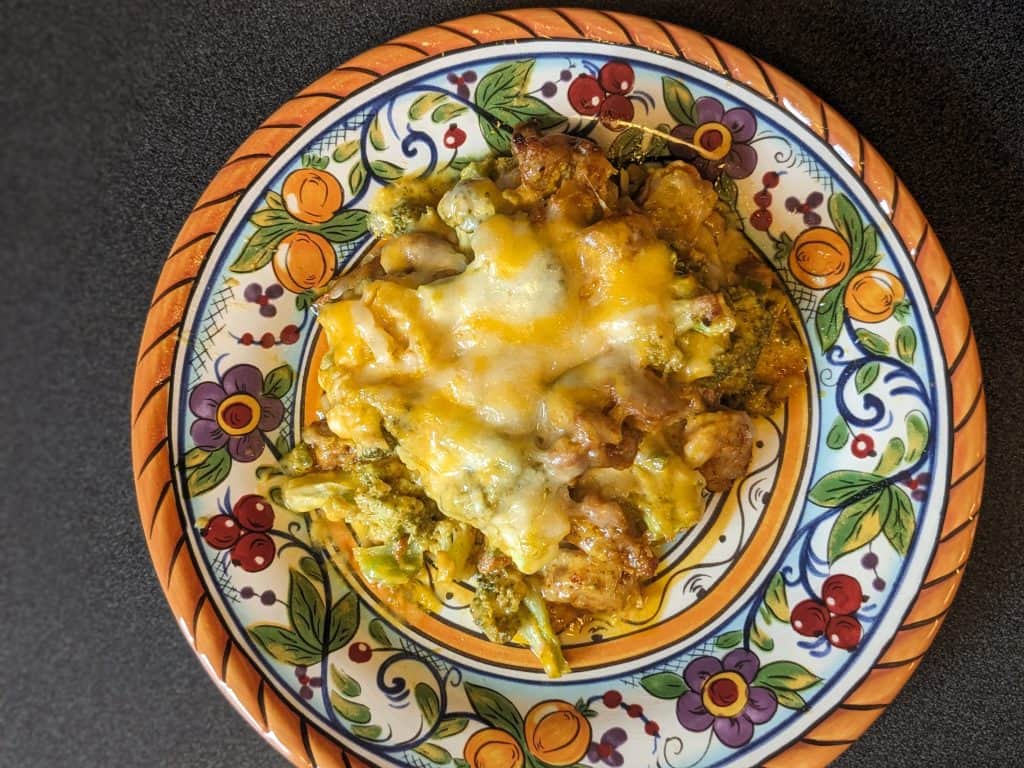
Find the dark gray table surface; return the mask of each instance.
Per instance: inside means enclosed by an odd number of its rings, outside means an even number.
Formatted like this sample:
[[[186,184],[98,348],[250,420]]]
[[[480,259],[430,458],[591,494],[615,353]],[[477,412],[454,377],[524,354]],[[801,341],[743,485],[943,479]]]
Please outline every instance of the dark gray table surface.
[[[233,149],[275,108],[315,78],[367,47],[433,22],[511,3],[378,1],[370,2],[65,2],[0,0],[0,477],[0,766],[275,766],[283,763],[217,692],[178,631],[151,568],[135,506],[128,446],[130,390],[137,345],[153,285],[174,237],[198,195]],[[974,554],[956,602],[920,669],[886,715],[837,764],[841,766],[1022,766],[1024,580],[1020,553],[1024,528],[1024,446],[1018,413],[1024,413],[1021,223],[1024,218],[1024,12],[1015,0],[1000,3],[718,2],[648,0],[604,5],[693,27],[744,48],[792,75],[832,104],[879,147],[916,197],[949,253],[972,313],[987,380],[990,432],[987,490]]]

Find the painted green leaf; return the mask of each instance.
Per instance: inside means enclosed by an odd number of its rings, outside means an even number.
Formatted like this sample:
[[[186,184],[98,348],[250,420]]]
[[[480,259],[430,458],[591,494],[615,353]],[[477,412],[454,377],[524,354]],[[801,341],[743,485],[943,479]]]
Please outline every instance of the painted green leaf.
[[[828,204],[829,213],[835,228],[850,246],[851,259],[852,265],[856,264],[862,252],[864,228],[862,221],[855,207],[845,195],[837,192],[830,196]]]
[[[339,145],[333,152],[333,159],[337,162],[341,163],[346,161],[354,155],[358,149],[359,145],[358,140],[350,140]]]
[[[360,192],[366,181],[367,176],[364,164],[361,161],[354,164],[349,173],[348,179],[348,183],[351,194],[354,196]]]
[[[908,299],[904,298],[895,304],[893,308],[893,315],[899,322],[904,323],[910,318],[911,312],[911,305]]]
[[[342,718],[351,722],[359,724],[364,724],[369,723],[371,716],[370,710],[364,705],[345,698],[336,692],[331,692],[330,696],[330,700],[333,707]]]
[[[379,725],[363,725],[355,724],[350,727],[351,732],[356,736],[363,739],[374,741],[380,740],[382,729]]]
[[[893,472],[903,461],[905,454],[905,446],[903,441],[898,437],[893,437],[888,441],[886,446],[882,453],[875,471],[879,475],[887,476]]]
[[[437,106],[446,101],[448,97],[442,93],[426,93],[415,100],[410,107],[409,114],[410,119],[415,120],[420,119]]]
[[[929,427],[925,416],[921,411],[915,410],[908,413],[905,420],[907,432],[907,443],[905,459],[909,463],[914,463],[919,459],[927,446],[929,435]]]
[[[719,176],[714,185],[720,199],[731,207],[735,208],[738,200],[738,188],[734,180],[728,174],[724,173]]]
[[[371,161],[371,169],[376,176],[386,181],[394,181],[400,178],[404,175],[404,170],[395,164],[387,161],[379,160]]]
[[[378,645],[385,647],[391,647],[392,644],[385,628],[384,622],[377,618],[375,618],[370,622],[368,630],[370,635]]]
[[[285,208],[282,196],[278,193],[273,191],[268,191],[265,196],[266,205],[270,208],[280,210]]]
[[[315,559],[309,556],[303,556],[299,561],[299,568],[306,576],[315,581],[319,581],[322,577],[319,567]]]
[[[641,161],[643,157],[642,148],[644,133],[640,128],[633,126],[620,132],[607,150],[607,156],[610,162],[617,166],[621,166]]]
[[[238,257],[229,268],[232,272],[241,273],[246,273],[258,270],[270,262],[279,243],[284,237],[297,229],[297,225],[292,222],[257,228],[246,242]]]
[[[871,486],[885,480],[881,476],[871,473],[854,470],[837,470],[824,475],[810,490],[809,497],[812,502],[823,507],[834,507],[847,503],[859,494],[866,493]]]
[[[475,103],[499,125],[481,114],[479,118],[480,127],[485,140],[497,152],[507,152],[510,148],[511,129],[526,121],[534,121],[541,130],[552,128],[566,119],[556,112],[546,102],[527,94],[529,79],[535,63],[531,60],[523,60],[497,66],[481,78],[474,94]]]
[[[289,620],[300,638],[311,648],[318,649],[322,647],[325,615],[325,608],[322,596],[312,581],[298,570],[290,569],[288,604]]]
[[[257,227],[266,227],[282,225],[295,225],[296,223],[292,216],[284,209],[266,208],[255,212],[250,218],[250,222]]]
[[[333,243],[343,243],[356,239],[366,233],[366,224],[367,212],[359,209],[347,209],[338,214],[328,221],[317,228],[318,232]]]
[[[195,497],[215,487],[225,480],[230,472],[232,462],[228,449],[225,447],[206,453],[201,462],[185,470],[189,496]],[[191,457],[193,461],[199,456],[197,454]]]
[[[790,709],[801,710],[806,707],[806,702],[799,694],[788,690],[774,690],[779,705]]]
[[[317,293],[312,289],[308,289],[296,295],[295,300],[296,309],[300,311],[304,311],[311,307],[317,297]]]
[[[375,115],[370,125],[368,133],[370,142],[373,147],[378,150],[385,150],[387,146],[380,124],[379,115]]]
[[[862,271],[873,268],[880,261],[881,257],[878,251],[878,240],[876,230],[872,225],[867,225],[862,232],[862,242],[861,249],[859,254],[855,254],[852,260],[850,274],[855,274]]]
[[[435,738],[447,738],[461,733],[468,726],[468,718],[462,717],[446,717],[440,721],[434,735]]]
[[[467,107],[463,105],[454,103],[449,103],[441,105],[434,109],[431,115],[431,120],[435,123],[439,124],[447,122],[457,117],[466,112]]]
[[[284,364],[273,369],[265,375],[262,394],[266,396],[281,398],[285,396],[292,388],[294,381],[294,372],[290,365]]]
[[[828,558],[830,565],[844,555],[865,546],[880,534],[887,512],[887,494],[885,490],[875,492],[864,498],[852,503],[840,512],[831,529],[828,542]]]
[[[762,666],[751,684],[767,687],[775,691],[800,691],[805,690],[821,682],[820,678],[798,663],[789,661],[775,661]]]
[[[773,619],[773,615],[771,611],[766,604],[762,603],[758,609],[758,613],[764,621],[766,625],[771,625]]]
[[[889,498],[889,509],[883,527],[883,533],[896,552],[902,556],[907,554],[916,529],[916,522],[911,501],[904,490],[896,486],[891,486],[886,490]]]
[[[282,626],[270,624],[262,624],[248,627],[249,633],[257,643],[261,646],[274,658],[283,663],[295,666],[308,666],[321,661],[321,654],[318,648],[311,647],[304,642],[295,631]]]
[[[355,592],[350,591],[346,595],[335,602],[330,612],[328,619],[329,623],[327,651],[332,652],[348,644],[354,635],[359,624],[359,603]]]
[[[503,729],[513,734],[522,734],[524,725],[521,715],[511,701],[501,694],[491,689],[466,682],[464,686],[467,696],[474,711],[489,725]]]
[[[829,290],[822,298],[818,306],[815,323],[822,350],[827,351],[835,344],[839,337],[842,324],[843,308],[843,291],[846,283],[842,282]]]
[[[453,170],[460,171],[469,165],[473,161],[471,158],[463,156],[455,156],[449,163],[449,167]]]
[[[774,256],[776,264],[781,265],[787,263],[789,255],[793,245],[793,240],[787,233],[783,232],[780,236],[778,241],[775,246]],[[826,298],[829,296],[826,293]],[[836,336],[838,336],[838,329]]]
[[[864,329],[857,329],[856,336],[859,341],[868,351],[881,355],[885,355],[889,353],[890,349],[890,345],[888,341],[879,335],[871,331]]]
[[[667,156],[669,154],[668,143],[665,136],[670,133],[671,127],[667,124],[661,123],[656,127],[657,133],[648,131],[648,144],[644,153],[645,157],[652,158],[658,158]],[[726,174],[721,175],[726,177]]]
[[[428,729],[436,722],[439,714],[440,705],[437,693],[427,683],[419,682],[414,689],[414,697],[416,702],[420,709]]]
[[[756,621],[751,626],[750,640],[760,649],[766,652],[773,650],[774,646],[774,640],[766,634]]]
[[[662,88],[665,106],[674,119],[679,123],[687,125],[695,126],[697,122],[695,100],[690,90],[679,80],[663,75],[662,82]]]
[[[462,758],[455,758],[454,763],[455,768],[471,768],[469,762]]]
[[[775,617],[784,622],[788,622],[790,617],[790,610],[787,597],[784,579],[781,573],[776,573],[769,584],[765,599],[765,604]]]
[[[838,450],[844,447],[849,439],[850,433],[849,427],[845,421],[841,416],[837,416],[826,437],[826,445],[833,450]]]
[[[860,367],[857,371],[854,378],[855,382],[855,386],[858,393],[863,393],[874,383],[878,376],[880,371],[880,364],[876,361],[872,361]]]
[[[896,347],[897,353],[901,360],[908,364],[913,364],[917,346],[917,338],[914,329],[910,326],[902,326],[896,334]]]
[[[422,757],[435,764],[440,765],[446,765],[452,761],[452,756],[447,750],[438,745],[428,742],[417,746],[413,751]]]
[[[720,649],[729,649],[737,646],[743,641],[743,634],[742,630],[732,630],[718,636],[715,640],[715,646]]]
[[[183,466],[187,469],[202,465],[210,454],[210,452],[198,447],[195,447],[187,452],[183,460]]]
[[[361,686],[359,682],[335,666],[331,664],[330,671],[331,680],[333,685],[343,696],[352,697],[358,697],[361,693]]]
[[[670,672],[661,672],[642,678],[640,682],[644,689],[654,697],[662,699],[676,699],[689,689],[680,675]]]

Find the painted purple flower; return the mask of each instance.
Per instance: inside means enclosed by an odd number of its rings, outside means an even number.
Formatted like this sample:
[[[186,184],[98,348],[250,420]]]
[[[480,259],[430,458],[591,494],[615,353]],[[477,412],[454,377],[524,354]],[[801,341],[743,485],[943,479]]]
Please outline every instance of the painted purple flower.
[[[713,180],[723,173],[735,179],[750,177],[757,163],[757,153],[749,143],[756,133],[757,123],[755,115],[748,109],[738,107],[726,110],[718,100],[708,97],[701,97],[695,101],[696,125],[679,124],[671,131],[671,135],[689,144],[669,142],[670,150],[673,155],[692,162],[701,172],[704,177]]]
[[[755,653],[744,649],[735,649],[721,660],[708,656],[698,657],[685,668],[683,678],[690,690],[682,695],[677,701],[677,717],[681,725],[689,731],[700,732],[713,728],[714,733],[725,746],[735,748],[747,744],[753,736],[755,725],[767,722],[776,712],[778,705],[776,694],[767,688],[751,685],[761,665]]]
[[[282,403],[277,397],[263,393],[263,375],[255,366],[241,363],[231,368],[224,374],[219,383],[210,381],[200,383],[193,390],[189,399],[190,410],[197,418],[191,427],[191,435],[197,447],[207,451],[214,451],[226,446],[231,458],[241,462],[252,462],[262,454],[264,449],[263,433],[275,429],[282,421],[284,410]]]
[[[309,700],[313,698],[314,693],[312,689],[322,687],[322,677],[309,677],[308,670],[305,666],[299,666],[295,668],[295,674],[300,686],[299,694],[303,698]]]
[[[602,762],[610,766],[616,767],[624,765],[624,756],[616,749],[627,741],[627,732],[620,727],[613,727],[605,732],[602,736],[600,742],[591,742],[587,752],[587,758],[589,762],[594,763]]]

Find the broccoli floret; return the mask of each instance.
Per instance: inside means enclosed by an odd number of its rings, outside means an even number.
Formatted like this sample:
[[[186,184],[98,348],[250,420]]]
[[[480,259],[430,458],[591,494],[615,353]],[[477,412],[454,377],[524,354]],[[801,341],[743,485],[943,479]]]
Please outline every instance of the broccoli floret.
[[[411,231],[419,220],[428,212],[428,206],[411,200],[400,200],[392,207],[385,210],[372,210],[367,219],[367,225],[372,234],[378,238],[394,237]]]
[[[504,643],[512,640],[521,627],[520,607],[529,590],[522,575],[514,567],[510,567],[507,571],[480,575],[475,593],[470,606],[470,612],[475,622],[491,641]]]
[[[729,348],[713,359],[714,375],[700,383],[714,390],[727,406],[757,414],[769,414],[783,397],[775,397],[774,388],[785,379],[802,373],[806,366],[805,352],[793,327],[787,299],[777,288],[756,290],[737,286],[725,290],[736,321]]]

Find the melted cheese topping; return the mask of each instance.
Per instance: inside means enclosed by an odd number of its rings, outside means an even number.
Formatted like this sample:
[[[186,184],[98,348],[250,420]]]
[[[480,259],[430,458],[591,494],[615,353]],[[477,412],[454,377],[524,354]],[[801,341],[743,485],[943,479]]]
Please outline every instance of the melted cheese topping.
[[[677,287],[672,249],[654,236],[649,220],[639,215],[612,216],[584,229],[561,222],[535,225],[524,213],[496,213],[477,224],[468,241],[475,257],[463,273],[415,288],[384,281],[371,283],[359,298],[324,305],[319,316],[331,347],[319,379],[332,406],[326,417],[335,434],[362,445],[385,445],[380,423],[397,442],[396,451],[445,514],[477,527],[525,573],[535,572],[553,557],[569,528],[570,502],[563,477],[556,477],[542,460],[538,436],[552,434],[551,419],[566,391],[553,386],[563,375],[586,364],[611,378],[624,367],[684,366],[676,341]],[[687,473],[686,506],[693,506],[703,485],[693,471]]]

